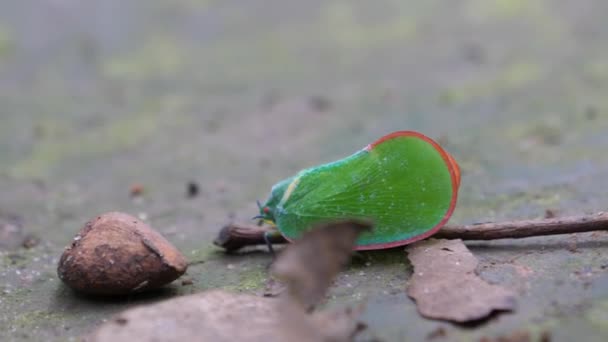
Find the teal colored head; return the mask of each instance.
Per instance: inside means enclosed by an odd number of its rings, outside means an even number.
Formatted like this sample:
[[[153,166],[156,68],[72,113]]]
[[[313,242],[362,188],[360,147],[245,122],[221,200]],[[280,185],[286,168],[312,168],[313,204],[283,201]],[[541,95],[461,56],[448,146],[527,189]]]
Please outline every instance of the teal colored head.
[[[293,181],[294,177],[291,177],[280,182],[273,186],[271,190],[270,196],[264,204],[258,203],[260,214],[254,218],[263,220],[267,223],[274,225],[276,220],[275,219],[277,213],[278,207],[283,197],[285,192],[289,185]]]

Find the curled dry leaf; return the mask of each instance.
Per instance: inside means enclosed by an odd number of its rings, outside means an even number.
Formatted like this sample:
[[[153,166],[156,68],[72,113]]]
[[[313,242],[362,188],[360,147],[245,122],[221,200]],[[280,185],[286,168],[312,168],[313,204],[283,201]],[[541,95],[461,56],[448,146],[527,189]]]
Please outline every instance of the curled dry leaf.
[[[428,318],[447,320],[462,323],[483,319],[494,311],[509,311],[514,309],[516,304],[515,295],[511,291],[496,285],[491,285],[476,275],[475,270],[478,264],[477,260],[461,240],[445,240],[429,239],[407,247],[408,256],[414,267],[414,273],[407,290],[408,295],[415,300],[420,314]]]
[[[325,223],[309,231],[282,252],[280,256],[272,266],[272,273],[287,284],[288,293],[295,302],[299,302],[305,309],[310,309],[322,299],[337,274],[346,264],[350,260],[358,235],[372,228],[371,222],[356,220],[345,220]]]
[[[187,261],[181,253],[162,236],[147,225],[136,218],[124,213],[111,212],[102,215],[88,222],[75,238],[72,244],[66,248],[60,259],[57,271],[59,278],[71,288],[84,293],[102,295],[120,295],[143,290],[157,288],[174,280],[183,274],[187,268]]]

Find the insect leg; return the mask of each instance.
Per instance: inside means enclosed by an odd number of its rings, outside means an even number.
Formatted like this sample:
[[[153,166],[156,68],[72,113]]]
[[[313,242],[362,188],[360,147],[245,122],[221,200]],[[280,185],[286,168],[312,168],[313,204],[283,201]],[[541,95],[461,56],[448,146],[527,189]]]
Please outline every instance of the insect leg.
[[[267,231],[265,232],[264,233],[264,240],[268,249],[270,253],[273,257],[275,256],[275,252],[273,248],[272,243],[270,239],[272,235],[277,233],[273,231]]]
[[[268,250],[273,257],[275,256],[274,248],[272,246],[272,239],[276,237],[281,234],[278,230],[270,230],[265,232],[264,233],[264,242],[266,243],[266,247],[268,247]]]

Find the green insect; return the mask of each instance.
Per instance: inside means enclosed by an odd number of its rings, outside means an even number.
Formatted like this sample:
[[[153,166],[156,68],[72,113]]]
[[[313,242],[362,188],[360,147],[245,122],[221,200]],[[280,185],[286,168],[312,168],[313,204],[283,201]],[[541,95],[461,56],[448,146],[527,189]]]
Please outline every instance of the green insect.
[[[273,186],[269,198],[263,205],[259,203],[260,215],[255,216],[274,226],[289,241],[295,240],[308,229],[323,221],[353,218],[372,220],[375,230],[361,235],[357,241],[356,250],[384,249],[408,244],[425,238],[437,232],[448,220],[455,209],[460,181],[460,173],[458,165],[451,155],[430,138],[420,133],[412,131],[398,131],[385,136],[348,157],[327,164],[305,169]]]

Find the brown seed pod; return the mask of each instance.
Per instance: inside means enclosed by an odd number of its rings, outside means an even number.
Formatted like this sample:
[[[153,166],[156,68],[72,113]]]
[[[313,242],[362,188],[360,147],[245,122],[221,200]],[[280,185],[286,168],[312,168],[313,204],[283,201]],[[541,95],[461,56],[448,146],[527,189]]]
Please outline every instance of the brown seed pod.
[[[57,272],[60,279],[70,287],[83,293],[103,295],[120,295],[160,287],[173,281],[183,274],[187,268],[187,262],[185,258],[176,248],[157,232],[136,218],[124,213],[116,212],[111,212],[102,215],[88,222],[75,238],[72,244],[66,248],[59,261]]]

